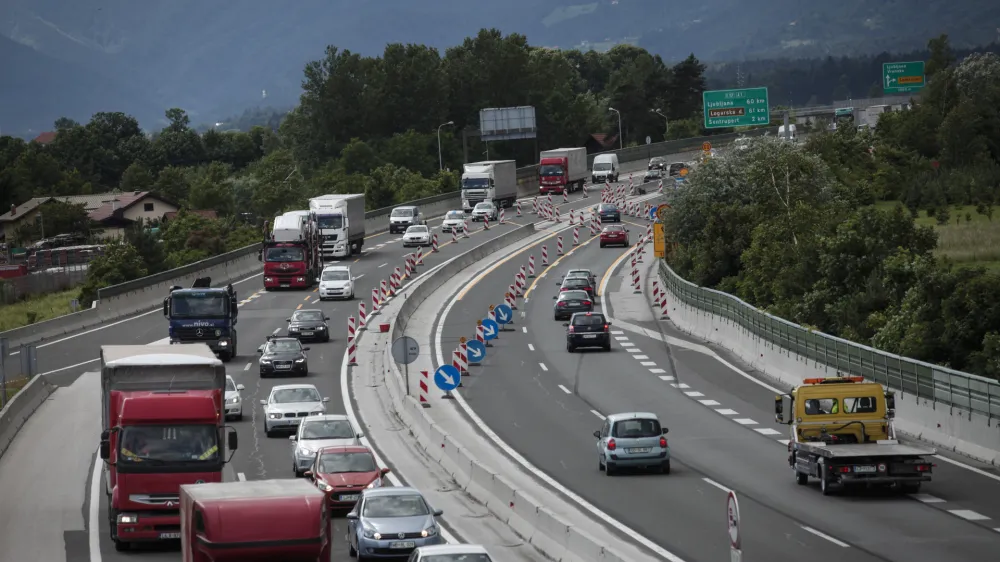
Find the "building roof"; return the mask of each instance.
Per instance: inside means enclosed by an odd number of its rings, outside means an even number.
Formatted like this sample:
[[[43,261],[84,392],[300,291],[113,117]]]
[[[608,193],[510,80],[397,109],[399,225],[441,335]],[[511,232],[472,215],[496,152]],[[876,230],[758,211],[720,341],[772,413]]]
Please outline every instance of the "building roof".
[[[19,220],[42,204],[52,201],[59,201],[71,204],[82,204],[85,210],[93,221],[100,222],[112,217],[115,213],[128,208],[145,199],[151,197],[172,205],[174,204],[162,199],[150,192],[135,191],[126,193],[108,193],[88,195],[52,197],[35,197],[19,205],[13,205],[12,210],[0,215],[0,223],[15,221]]]
[[[32,142],[45,145],[53,141],[57,137],[57,132],[44,132],[35,137]]]

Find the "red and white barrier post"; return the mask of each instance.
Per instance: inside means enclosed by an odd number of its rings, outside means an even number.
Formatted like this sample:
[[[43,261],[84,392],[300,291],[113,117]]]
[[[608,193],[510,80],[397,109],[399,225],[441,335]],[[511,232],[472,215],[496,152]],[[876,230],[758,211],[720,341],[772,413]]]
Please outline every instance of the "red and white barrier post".
[[[549,265],[548,259],[548,255],[547,246],[542,244],[541,249],[541,254],[542,264],[540,264],[544,267]]]
[[[538,210],[537,197],[533,197],[531,201],[532,203],[532,214],[538,215]]]
[[[487,346],[488,344],[485,338],[484,328],[481,320],[477,320],[476,333],[476,341],[483,344]]]
[[[378,314],[380,301],[379,296],[379,290],[377,287],[372,289],[371,298],[372,307],[372,311],[371,316],[374,316]]]
[[[356,353],[356,342],[355,319],[352,315],[348,319],[348,342],[347,346],[348,354],[348,364],[351,366],[357,366]]]
[[[563,255],[563,241],[562,236],[557,236],[557,255]]]
[[[535,258],[533,254],[530,254],[528,262],[528,277],[535,278]]]
[[[365,302],[362,300],[358,302],[359,310],[358,314],[359,322],[358,331],[363,330],[366,328],[367,321],[366,306]]]
[[[451,231],[452,237],[452,241],[450,241],[454,244],[458,244],[458,228],[456,227],[452,227]]]
[[[579,245],[579,229],[575,227],[573,229],[573,246],[575,246]]]
[[[516,207],[516,216],[518,217],[522,216],[521,201],[516,199],[515,203]]]
[[[422,248],[418,248],[416,255],[416,257],[414,263],[414,267],[421,266],[423,266],[423,255]]]
[[[427,408],[431,406],[428,399],[429,385],[429,371],[422,369],[419,381],[419,402],[422,407]]]
[[[385,302],[385,300],[389,298],[390,293],[389,293],[387,281],[384,279],[380,281],[380,291],[381,295],[379,299],[379,303],[380,305]]]
[[[654,303],[658,308],[660,305],[660,297],[658,281],[655,278],[652,282],[653,290],[653,295]]]
[[[435,232],[432,237],[432,252],[435,253],[439,252],[438,236]]]
[[[503,207],[502,206],[499,212],[499,217],[498,224],[503,225],[505,224],[505,211]]]
[[[466,339],[463,336],[460,340],[459,355],[461,370],[461,374],[463,377],[469,375],[468,367],[469,365],[468,360],[468,356]]]
[[[469,233],[469,229],[468,222],[466,219],[464,222],[463,220],[463,236],[464,238],[468,238],[470,237]]]
[[[665,319],[669,318],[668,309],[667,296],[665,290],[660,299],[661,318]]]
[[[569,202],[568,197],[568,186],[564,188],[562,193],[563,197],[563,203],[565,204]]]

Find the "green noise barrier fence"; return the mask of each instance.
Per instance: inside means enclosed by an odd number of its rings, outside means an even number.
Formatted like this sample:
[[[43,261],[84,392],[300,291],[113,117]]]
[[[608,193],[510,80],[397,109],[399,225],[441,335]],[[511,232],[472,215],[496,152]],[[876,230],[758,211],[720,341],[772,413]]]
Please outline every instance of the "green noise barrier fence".
[[[720,321],[735,325],[754,337],[773,346],[793,353],[846,376],[860,376],[883,385],[895,391],[933,402],[935,407],[942,405],[985,416],[990,420],[1000,418],[1000,382],[990,379],[885,352],[809,329],[761,311],[730,294],[698,286],[682,278],[661,258],[659,264],[659,276],[665,287],[683,304],[714,316]]]

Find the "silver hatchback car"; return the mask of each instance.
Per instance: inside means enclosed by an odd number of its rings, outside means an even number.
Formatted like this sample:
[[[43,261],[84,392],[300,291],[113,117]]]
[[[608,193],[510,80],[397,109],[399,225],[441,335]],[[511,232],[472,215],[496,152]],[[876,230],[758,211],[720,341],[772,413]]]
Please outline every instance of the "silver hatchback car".
[[[599,470],[604,470],[609,477],[614,474],[621,468],[637,468],[658,469],[664,474],[670,474],[670,453],[666,435],[669,430],[662,427],[656,415],[652,413],[639,412],[608,415],[602,428],[593,434],[597,441],[597,450],[599,457]]]

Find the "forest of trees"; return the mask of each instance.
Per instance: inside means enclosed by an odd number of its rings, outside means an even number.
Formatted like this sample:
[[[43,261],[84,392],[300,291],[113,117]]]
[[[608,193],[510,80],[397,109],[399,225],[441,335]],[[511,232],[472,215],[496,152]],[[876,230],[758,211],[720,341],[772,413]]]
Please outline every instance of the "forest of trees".
[[[728,292],[777,316],[890,352],[1000,379],[1000,288],[993,212],[1000,199],[1000,56],[992,53],[970,55],[956,64],[946,41],[932,42],[928,65],[929,83],[913,110],[883,114],[874,133],[846,125],[833,132],[812,135],[802,148],[766,138],[753,141],[750,148],[707,163],[690,176],[687,188],[678,194],[668,229],[677,245],[669,260],[679,274],[695,283]],[[960,247],[943,237],[954,232],[965,234]]]

